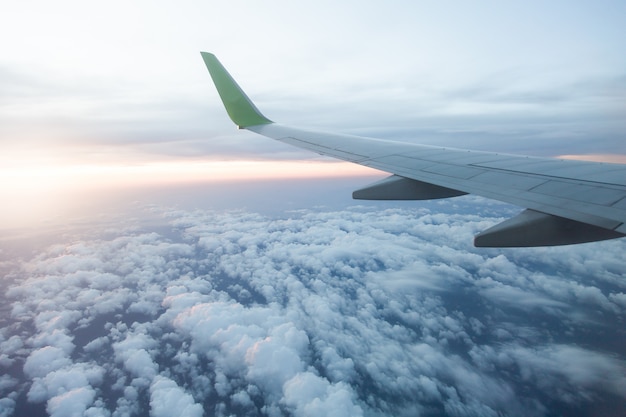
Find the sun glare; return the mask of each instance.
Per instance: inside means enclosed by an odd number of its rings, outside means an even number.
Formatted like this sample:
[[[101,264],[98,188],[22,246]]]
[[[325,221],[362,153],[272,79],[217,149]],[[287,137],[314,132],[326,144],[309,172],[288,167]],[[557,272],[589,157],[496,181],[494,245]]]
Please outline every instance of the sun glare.
[[[596,162],[615,163],[626,164],[626,155],[616,154],[585,154],[583,155],[563,155],[559,156],[560,158],[574,160],[591,161]]]
[[[75,164],[43,158],[29,160],[16,158],[11,159],[5,156],[0,166],[0,185],[3,203],[0,207],[0,228],[5,229],[61,221],[79,208],[97,207],[96,201],[104,201],[118,191],[127,191],[136,189],[207,183],[291,179],[369,176],[380,176],[381,172],[365,167],[345,162],[305,161],[273,161],[261,160],[203,161],[175,160],[138,164]],[[626,163],[626,155],[564,155],[560,158]]]
[[[215,182],[272,180],[302,178],[321,178],[378,175],[377,171],[356,165],[342,162],[296,161],[186,161],[178,160],[129,165],[83,164],[66,164],[43,162],[14,161],[3,163],[4,168],[0,168],[0,185],[3,196],[3,203],[0,207],[0,228],[7,228],[57,220],[79,206],[84,205],[91,199],[115,191],[121,191],[145,187],[185,185]]]

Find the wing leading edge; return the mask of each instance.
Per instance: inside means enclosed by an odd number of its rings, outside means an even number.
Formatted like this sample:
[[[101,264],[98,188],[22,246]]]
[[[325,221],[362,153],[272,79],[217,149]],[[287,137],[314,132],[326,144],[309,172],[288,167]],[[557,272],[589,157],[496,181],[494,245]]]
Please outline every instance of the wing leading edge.
[[[274,123],[260,112],[213,54],[202,52],[202,56],[230,118],[237,126],[274,139],[324,155],[374,168],[391,173],[391,177],[354,192],[352,198],[375,200],[413,200],[451,197],[470,193],[513,204],[526,208],[522,213],[478,234],[473,242],[480,247],[518,247],[562,245],[598,241],[626,236],[626,165],[542,158],[472,151],[391,141],[364,137],[299,129]]]

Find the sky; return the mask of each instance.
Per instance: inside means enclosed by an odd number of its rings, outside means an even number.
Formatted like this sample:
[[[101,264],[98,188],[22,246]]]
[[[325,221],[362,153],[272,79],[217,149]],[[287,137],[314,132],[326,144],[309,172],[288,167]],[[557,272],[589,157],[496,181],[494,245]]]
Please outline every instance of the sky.
[[[482,2],[472,3],[422,1],[387,4],[376,2],[252,2],[181,1],[175,5],[160,1],[114,2],[99,5],[76,1],[27,1],[7,7],[0,18],[0,35],[6,40],[0,60],[0,132],[3,167],[21,168],[94,165],[121,166],[168,161],[179,162],[233,159],[311,159],[310,154],[231,129],[199,54],[203,49],[215,53],[259,106],[271,118],[282,123],[432,144],[527,153],[541,156],[582,155],[624,155],[626,57],[623,19],[626,9],[622,1]]]
[[[115,189],[139,182],[157,184],[164,178],[181,181],[215,180],[270,171],[285,178],[298,169],[282,161],[309,160],[310,174],[346,170],[347,175],[377,175],[371,171],[329,165],[327,159],[235,129],[226,116],[198,51],[215,52],[265,114],[281,123],[404,141],[481,150],[625,162],[626,105],[625,6],[622,1],[482,2],[472,3],[422,1],[385,4],[378,2],[252,2],[181,1],[175,5],[159,1],[113,2],[99,5],[76,1],[26,1],[6,7],[0,18],[0,34],[5,41],[0,63],[0,181],[10,204],[3,206],[1,218],[28,225],[45,214],[27,215],[19,208],[28,205],[62,212],[45,193],[112,185]],[[222,161],[263,161],[273,166],[233,169]]]
[[[382,172],[331,160],[235,128],[225,113],[199,52],[213,51],[266,116],[283,124],[426,144],[532,155],[626,162],[626,3],[619,1],[493,1],[301,2],[137,1],[133,2],[23,1],[3,7],[0,21],[0,187],[0,369],[0,416],[163,416],[172,415],[361,416],[404,415],[443,416],[505,415],[509,416],[618,415],[626,410],[626,272],[623,239],[568,247],[506,250],[473,248],[473,235],[519,212],[520,208],[472,196],[429,202],[354,202],[350,192],[385,176]]]

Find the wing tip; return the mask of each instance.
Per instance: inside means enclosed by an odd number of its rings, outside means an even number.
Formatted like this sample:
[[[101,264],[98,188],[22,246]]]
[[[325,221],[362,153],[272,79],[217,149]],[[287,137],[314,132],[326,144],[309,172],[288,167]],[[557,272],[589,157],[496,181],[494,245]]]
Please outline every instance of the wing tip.
[[[250,126],[273,123],[273,121],[264,116],[245,93],[213,53],[201,51],[200,53],[217,89],[228,114],[232,121],[236,124],[238,128],[245,128]]]

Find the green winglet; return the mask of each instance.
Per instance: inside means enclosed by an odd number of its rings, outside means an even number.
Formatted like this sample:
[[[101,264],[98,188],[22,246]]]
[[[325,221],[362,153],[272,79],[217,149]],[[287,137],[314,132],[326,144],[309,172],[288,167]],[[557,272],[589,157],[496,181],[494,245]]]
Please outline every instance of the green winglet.
[[[240,128],[257,125],[273,123],[270,119],[266,118],[256,107],[239,86],[219,61],[213,54],[205,52],[200,52],[216,87],[228,114],[232,121]]]

